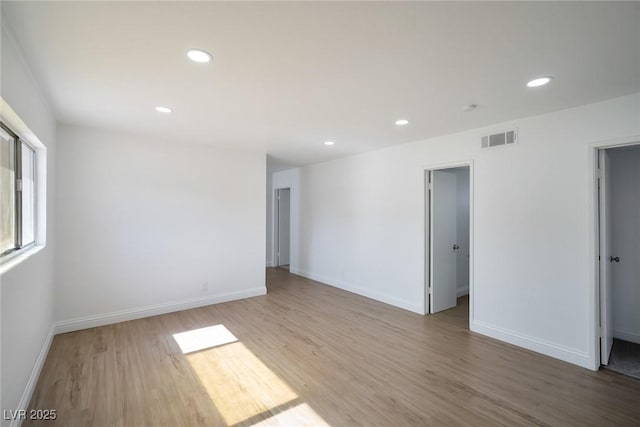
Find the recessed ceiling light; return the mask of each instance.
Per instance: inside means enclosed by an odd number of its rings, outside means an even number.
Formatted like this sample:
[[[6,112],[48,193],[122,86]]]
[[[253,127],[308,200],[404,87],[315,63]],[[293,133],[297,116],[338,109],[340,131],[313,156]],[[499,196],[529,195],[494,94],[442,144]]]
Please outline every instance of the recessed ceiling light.
[[[329,146],[333,146],[335,144],[334,141],[326,141],[325,140],[324,145]]]
[[[408,120],[404,119],[400,119],[396,121],[395,120],[395,124],[399,126],[403,126],[408,124],[409,122]]]
[[[156,106],[155,109],[158,112],[167,114],[172,112],[172,109],[168,107],[164,106]]]
[[[537,78],[532,80],[527,83],[527,87],[539,87],[548,84],[552,79],[552,77],[543,77]]]
[[[206,63],[211,61],[212,59],[212,55],[207,52],[203,50],[197,49],[192,49],[187,52],[187,55],[192,61],[200,63]]]

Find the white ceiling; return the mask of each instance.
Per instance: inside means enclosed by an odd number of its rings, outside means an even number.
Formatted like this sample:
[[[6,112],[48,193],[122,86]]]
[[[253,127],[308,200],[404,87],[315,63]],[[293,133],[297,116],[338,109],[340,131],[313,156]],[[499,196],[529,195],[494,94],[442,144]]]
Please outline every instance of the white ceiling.
[[[60,122],[153,135],[169,139],[267,151],[278,165],[311,163],[378,148],[597,101],[640,91],[640,3],[512,2],[428,3],[380,2],[375,3],[165,2],[2,2],[3,25],[9,26],[33,71],[50,98]],[[184,53],[193,46],[207,50],[214,55],[213,63],[202,65],[188,61]],[[544,74],[556,77],[551,84],[538,90],[524,87],[527,80]],[[154,112],[155,105],[168,105],[175,111],[170,116]],[[464,113],[461,107],[471,102],[480,105],[476,111]],[[402,128],[393,125],[397,118],[408,118],[411,124]],[[324,147],[323,140],[335,140],[336,146]]]

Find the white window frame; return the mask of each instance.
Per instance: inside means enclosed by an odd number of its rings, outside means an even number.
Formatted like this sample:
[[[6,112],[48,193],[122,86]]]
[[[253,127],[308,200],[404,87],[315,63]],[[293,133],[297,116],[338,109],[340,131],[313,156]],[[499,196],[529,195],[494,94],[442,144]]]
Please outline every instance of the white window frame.
[[[16,266],[45,248],[47,240],[47,147],[16,113],[6,101],[0,95],[0,121],[5,125],[34,151],[35,155],[34,164],[34,235],[35,241],[0,257],[0,282],[2,276]]]
[[[0,253],[0,258],[10,257],[17,252],[23,252],[35,246],[35,241],[37,222],[37,194],[38,190],[37,179],[37,150],[2,121],[0,121],[0,128],[13,138],[14,174],[14,199],[15,203],[14,216],[14,247]],[[33,205],[34,213],[33,228],[34,240],[26,243],[22,242],[23,236],[23,214],[22,169],[22,150],[24,144],[33,154],[34,158],[34,163],[32,166],[34,173],[33,179],[34,187],[34,196]]]

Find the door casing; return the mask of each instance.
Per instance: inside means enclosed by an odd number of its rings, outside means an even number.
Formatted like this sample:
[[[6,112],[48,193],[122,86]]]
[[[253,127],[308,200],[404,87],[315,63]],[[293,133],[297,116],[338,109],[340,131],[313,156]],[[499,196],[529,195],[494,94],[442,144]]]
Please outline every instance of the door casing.
[[[600,267],[601,260],[598,259],[600,250],[600,236],[598,186],[599,171],[598,166],[599,151],[604,149],[640,145],[640,135],[626,137],[610,140],[595,142],[588,145],[588,174],[589,202],[590,208],[588,212],[590,228],[589,245],[589,257],[592,263],[589,269],[589,322],[590,326],[588,330],[590,343],[588,352],[591,370],[598,370],[601,365],[601,349],[600,345],[601,331]]]
[[[275,189],[274,196],[274,205],[275,210],[274,221],[274,231],[273,235],[274,247],[273,259],[275,260],[274,267],[277,267],[281,265],[280,257],[279,252],[280,254],[280,192],[283,190],[289,190],[289,197],[291,197],[291,187],[284,187]],[[289,213],[289,227],[291,227],[291,209],[289,205],[290,212]],[[289,240],[289,252],[291,249],[291,244]],[[291,232],[289,232],[289,239],[291,239]],[[289,199],[289,203],[291,203],[291,199]],[[290,259],[290,252],[289,257]]]
[[[600,356],[602,365],[608,364],[613,339],[612,298],[612,278],[609,257],[611,253],[611,191],[611,165],[606,148],[598,151],[598,218],[599,230],[598,234],[599,246],[598,256],[599,264],[599,289],[600,311]]]
[[[430,272],[430,243],[431,237],[429,234],[430,212],[430,206],[428,186],[429,182],[429,172],[439,170],[463,167],[469,167],[469,328],[473,321],[474,303],[474,169],[473,160],[464,160],[462,161],[422,165],[423,175],[423,234],[424,238],[423,247],[423,290],[423,314],[429,314],[429,296],[428,292]]]

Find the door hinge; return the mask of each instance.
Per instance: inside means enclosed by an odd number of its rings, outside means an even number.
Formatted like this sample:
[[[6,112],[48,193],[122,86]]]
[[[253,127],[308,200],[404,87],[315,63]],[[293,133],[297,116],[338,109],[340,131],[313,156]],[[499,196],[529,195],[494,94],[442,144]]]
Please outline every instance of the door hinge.
[[[22,190],[22,179],[16,179],[16,191],[21,192]]]
[[[430,285],[427,289],[428,294],[431,295],[432,293],[432,288]]]
[[[431,182],[429,182],[427,186],[428,188],[428,190],[432,190],[432,186],[433,187]]]

